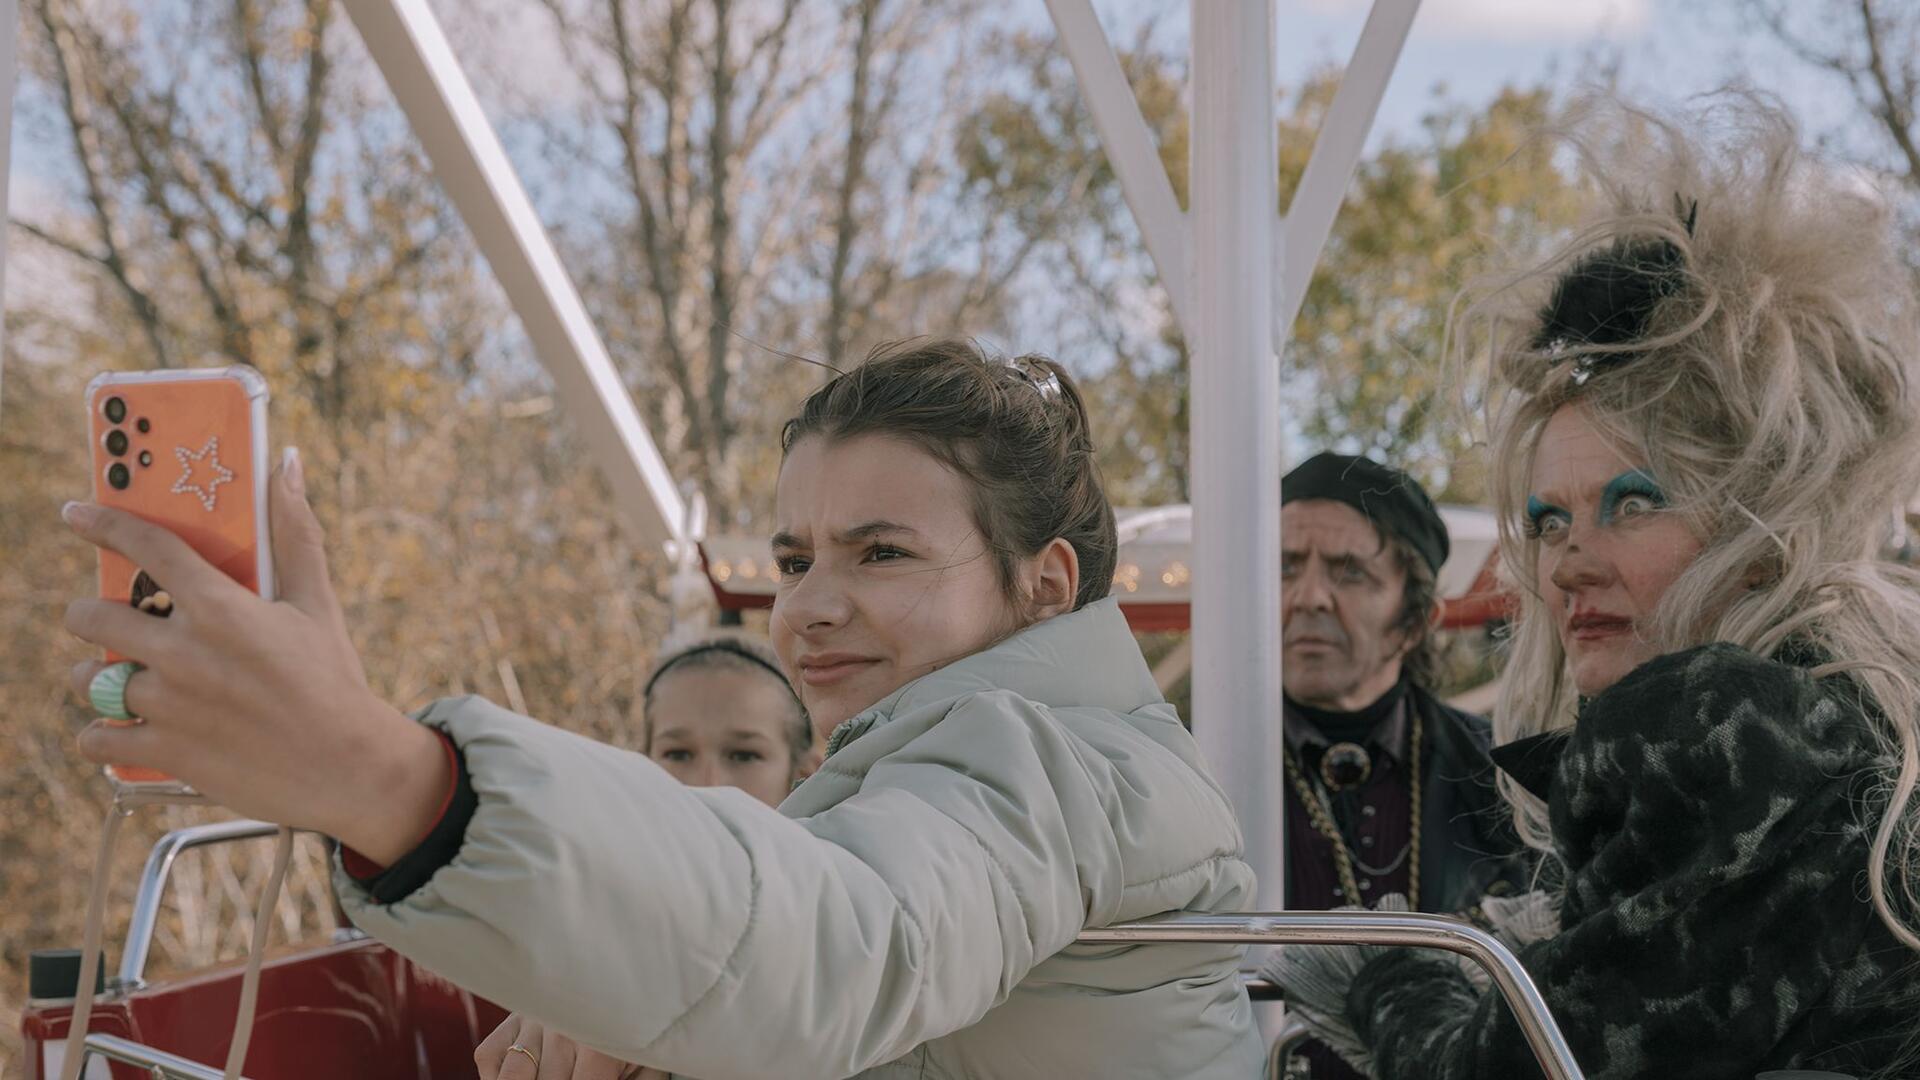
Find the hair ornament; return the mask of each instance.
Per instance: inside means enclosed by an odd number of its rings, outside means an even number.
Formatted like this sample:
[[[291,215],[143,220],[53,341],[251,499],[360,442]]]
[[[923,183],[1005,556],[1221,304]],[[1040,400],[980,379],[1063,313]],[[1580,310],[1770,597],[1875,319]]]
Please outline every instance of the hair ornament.
[[[1698,199],[1687,200],[1676,191],[1675,196],[1675,214],[1681,219],[1683,227],[1689,238],[1694,236],[1699,204]]]
[[[642,699],[649,700],[656,684],[669,672],[684,662],[704,654],[721,653],[746,661],[772,674],[798,703],[802,699],[785,673],[745,644],[729,636],[717,636],[694,644],[677,653],[655,668],[643,686]]]
[[[1056,374],[1047,367],[1023,356],[1011,362],[1014,369],[1038,392],[1042,399],[1050,402],[1059,400],[1064,394],[1064,390]]]
[[[1646,336],[1657,305],[1684,289],[1687,276],[1685,254],[1677,244],[1665,239],[1633,239],[1622,237],[1603,249],[1581,257],[1556,282],[1550,298],[1540,314],[1540,328],[1532,338],[1532,348],[1543,353],[1550,368],[1572,359],[1572,385],[1583,386],[1601,367],[1616,366],[1639,358],[1645,354],[1624,347]],[[1698,200],[1687,201],[1675,194],[1675,214],[1690,237],[1697,219]]]

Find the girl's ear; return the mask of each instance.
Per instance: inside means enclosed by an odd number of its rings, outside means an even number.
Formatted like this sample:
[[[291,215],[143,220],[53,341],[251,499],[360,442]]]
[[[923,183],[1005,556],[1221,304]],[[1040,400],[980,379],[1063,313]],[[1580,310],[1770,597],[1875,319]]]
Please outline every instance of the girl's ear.
[[[1079,570],[1077,553],[1070,542],[1057,536],[1032,558],[1028,567],[1031,615],[1037,621],[1072,611],[1078,592]]]

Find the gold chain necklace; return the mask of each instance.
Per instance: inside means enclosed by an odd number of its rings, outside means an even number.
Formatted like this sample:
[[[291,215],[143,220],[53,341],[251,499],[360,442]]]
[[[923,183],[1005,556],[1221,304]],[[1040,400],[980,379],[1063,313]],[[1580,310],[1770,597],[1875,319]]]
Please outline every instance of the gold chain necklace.
[[[1331,805],[1323,791],[1308,782],[1291,748],[1282,750],[1286,772],[1307,811],[1310,822],[1332,844],[1336,869],[1346,896],[1356,903],[1365,905],[1353,867],[1356,857],[1350,853],[1344,837],[1332,819]],[[1422,719],[1419,710],[1410,702],[1405,705],[1411,715],[1410,791],[1411,831],[1409,846],[1409,909],[1419,911],[1420,861],[1422,821],[1421,798],[1421,759]]]

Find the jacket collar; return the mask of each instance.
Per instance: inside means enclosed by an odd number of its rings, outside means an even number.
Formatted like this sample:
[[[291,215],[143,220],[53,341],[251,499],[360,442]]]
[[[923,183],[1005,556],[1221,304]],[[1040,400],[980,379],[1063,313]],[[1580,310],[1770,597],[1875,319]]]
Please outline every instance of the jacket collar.
[[[1571,733],[1571,729],[1557,729],[1517,740],[1493,748],[1490,753],[1494,764],[1510,776],[1531,794],[1543,801],[1550,800],[1554,775],[1566,750]]]
[[[1004,690],[1047,706],[1091,706],[1125,714],[1163,700],[1116,599],[1109,597],[1075,611],[1034,624],[995,644],[909,682],[836,728],[828,740],[828,755],[895,715],[953,701],[973,692]]]

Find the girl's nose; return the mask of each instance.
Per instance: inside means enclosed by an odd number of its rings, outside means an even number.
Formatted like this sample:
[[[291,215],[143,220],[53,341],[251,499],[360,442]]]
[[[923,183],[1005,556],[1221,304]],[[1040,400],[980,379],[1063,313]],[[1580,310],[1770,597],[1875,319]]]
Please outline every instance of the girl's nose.
[[[802,634],[830,629],[849,621],[853,606],[846,584],[840,577],[823,568],[816,566],[811,568],[777,597],[774,615],[793,631]]]
[[[702,787],[713,787],[724,786],[725,782],[718,760],[715,756],[708,755],[700,758],[689,772],[687,786]]]

